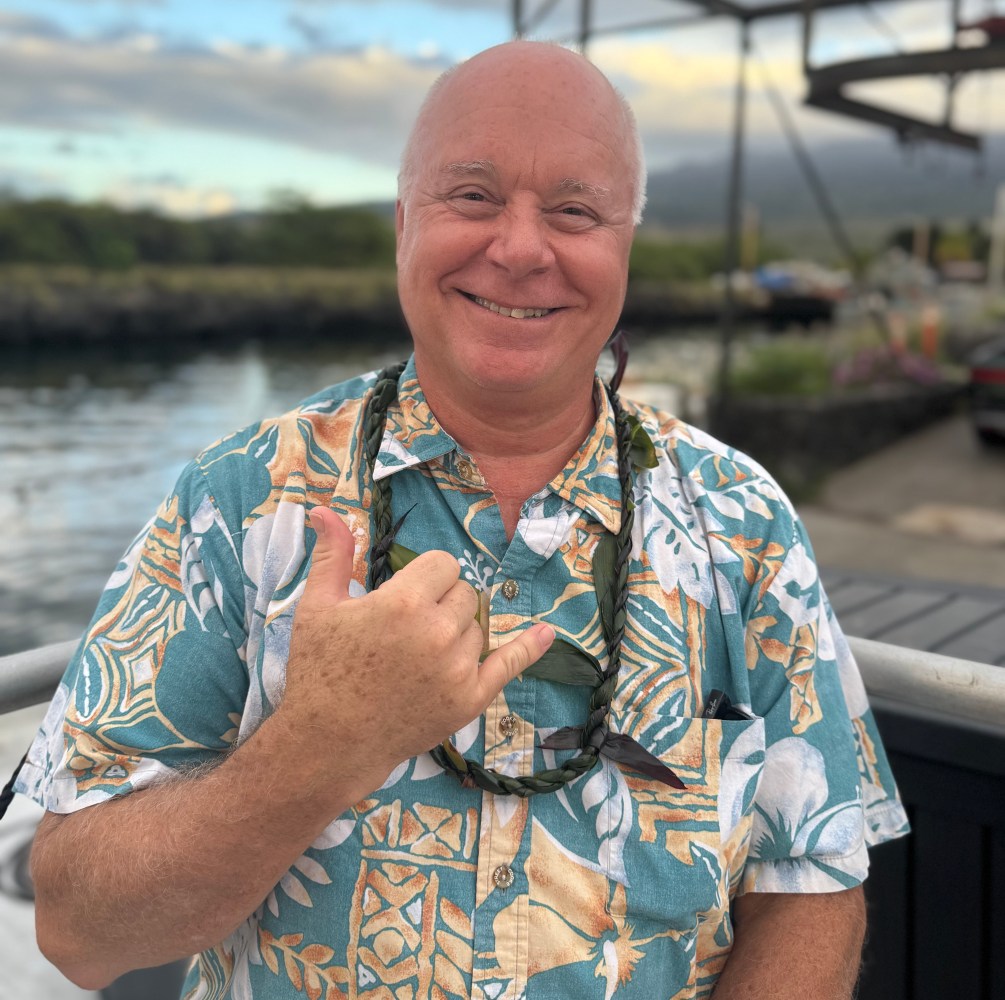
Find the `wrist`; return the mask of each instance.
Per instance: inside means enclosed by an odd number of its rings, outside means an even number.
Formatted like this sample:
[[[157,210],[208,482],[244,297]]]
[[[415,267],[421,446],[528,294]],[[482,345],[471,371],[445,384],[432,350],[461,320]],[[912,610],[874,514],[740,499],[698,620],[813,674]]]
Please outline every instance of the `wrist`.
[[[282,702],[271,717],[264,722],[255,737],[267,766],[276,770],[276,782],[286,787],[289,797],[301,804],[306,800],[318,803],[330,818],[337,816],[383,784],[397,764],[385,758],[387,746],[369,746],[352,734],[340,733],[337,726],[315,724]]]

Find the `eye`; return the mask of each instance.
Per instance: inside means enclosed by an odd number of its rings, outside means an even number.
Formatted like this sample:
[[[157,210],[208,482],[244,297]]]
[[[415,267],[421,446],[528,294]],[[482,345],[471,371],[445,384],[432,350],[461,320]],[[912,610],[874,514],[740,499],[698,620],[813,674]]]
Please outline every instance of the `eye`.
[[[497,209],[497,199],[491,192],[479,187],[464,186],[451,191],[446,197],[446,201],[458,212],[469,217],[481,218]]]
[[[555,225],[569,231],[578,231],[590,228],[599,222],[595,212],[580,204],[572,203],[559,206],[554,210],[552,215]]]

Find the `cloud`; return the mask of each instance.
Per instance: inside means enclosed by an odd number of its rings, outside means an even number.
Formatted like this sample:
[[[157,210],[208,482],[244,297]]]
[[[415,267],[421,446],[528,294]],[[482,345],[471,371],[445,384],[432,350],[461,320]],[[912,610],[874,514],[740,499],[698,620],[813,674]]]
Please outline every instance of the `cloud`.
[[[312,19],[295,10],[287,16],[287,24],[308,46],[316,48],[323,48],[328,43],[328,32],[323,26]]]
[[[80,40],[23,31],[0,42],[0,123],[57,129],[64,133],[124,133],[137,129],[196,129],[219,135],[247,136],[317,151],[345,154],[376,165],[394,167],[422,96],[446,63],[432,46],[416,57],[407,57],[382,47],[347,49],[318,48],[302,53],[222,42],[211,47],[171,48],[150,34]],[[730,127],[736,54],[714,33],[703,39],[692,32],[640,42],[622,37],[598,41],[590,51],[598,64],[623,88],[636,110],[652,165],[720,154]],[[799,85],[795,55],[777,64],[774,73],[791,90]],[[770,109],[751,101],[751,129],[775,131]],[[305,35],[317,27],[310,17],[302,25]]]
[[[161,175],[148,178],[135,177],[104,192],[103,199],[125,208],[151,208],[173,216],[190,217],[224,216],[233,213],[240,205],[233,192],[221,187],[208,187],[187,184],[182,180],[170,175]]]
[[[702,37],[690,42],[686,34],[678,33],[670,38],[640,42],[612,38],[596,45],[590,51],[597,63],[628,98],[636,114],[651,168],[684,160],[697,160],[725,156],[732,131],[737,71],[737,54],[729,45],[706,46]],[[764,64],[775,87],[783,94],[808,138],[816,139],[847,135],[849,128],[857,128],[861,135],[862,126],[850,126],[838,118],[805,111],[799,106],[804,85],[796,57],[763,45]],[[780,142],[778,118],[764,95],[760,60],[752,60],[748,73],[747,140]]]
[[[29,170],[0,165],[0,199],[7,193],[15,191],[18,197],[40,197],[53,195],[61,191],[66,178],[50,171],[35,169]]]
[[[317,18],[306,9],[342,0],[297,0],[289,3],[291,20],[299,15],[299,33],[312,44],[307,53],[227,42],[180,47],[151,34],[128,33],[85,39],[71,37],[42,18],[0,11],[0,126],[50,130],[70,142],[86,133],[139,137],[198,131],[217,137],[244,137],[297,149],[338,155],[393,170],[423,93],[447,63],[432,44],[412,58],[379,46],[336,49],[326,44]],[[731,132],[737,59],[733,26],[720,23],[707,28],[599,39],[591,47],[591,57],[624,90],[636,111],[650,165],[656,169],[677,162],[723,156]],[[805,87],[800,70],[797,25],[784,31],[774,25],[757,30],[757,43],[776,86],[785,94],[808,141],[875,134],[878,129],[800,106]],[[752,143],[781,141],[777,119],[763,94],[756,60],[751,67],[747,130]],[[140,185],[136,189],[174,204],[217,204],[214,187],[197,194]],[[984,129],[1003,116],[987,99]],[[903,92],[919,102],[926,98],[906,87]],[[241,162],[233,163],[233,177],[240,179]],[[961,106],[972,90],[961,86]]]
[[[65,38],[66,34],[63,29],[50,20],[40,17],[0,9],[0,40],[5,36],[12,38],[22,37],[29,38]]]
[[[347,153],[368,162],[394,165],[421,97],[443,67],[436,60],[407,58],[380,47],[349,50],[326,50],[296,55],[277,48],[249,47],[223,41],[211,47],[169,48],[153,35],[82,40],[59,37],[21,21],[0,38],[0,124],[58,129],[68,133],[122,133],[140,127],[147,129],[185,128],[271,140],[317,151]]]

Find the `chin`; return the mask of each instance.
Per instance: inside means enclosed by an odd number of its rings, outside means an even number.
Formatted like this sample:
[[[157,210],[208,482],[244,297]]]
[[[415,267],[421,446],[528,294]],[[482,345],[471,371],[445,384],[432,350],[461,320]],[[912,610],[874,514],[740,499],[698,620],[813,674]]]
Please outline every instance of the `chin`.
[[[465,369],[473,383],[484,389],[534,389],[558,381],[561,377],[563,365],[546,358],[524,352],[512,351],[502,353],[494,358],[478,357],[472,358]]]

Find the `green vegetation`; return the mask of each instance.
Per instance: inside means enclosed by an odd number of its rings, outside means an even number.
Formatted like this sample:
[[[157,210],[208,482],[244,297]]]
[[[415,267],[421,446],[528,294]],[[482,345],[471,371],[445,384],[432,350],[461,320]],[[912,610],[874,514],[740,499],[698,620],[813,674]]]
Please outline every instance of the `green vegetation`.
[[[650,237],[638,236],[633,244],[629,267],[630,279],[639,282],[664,281],[695,281],[709,278],[712,274],[723,271],[723,243],[719,240],[692,242],[679,242],[671,239],[657,240]]]
[[[788,396],[810,397],[822,395],[831,389],[831,375],[833,363],[823,344],[813,341],[778,340],[753,348],[734,370],[730,382],[731,391],[741,395]]]
[[[172,267],[142,266],[123,271],[94,272],[79,266],[40,267],[29,265],[0,266],[0,284],[8,301],[21,300],[43,306],[65,296],[72,299],[116,300],[136,302],[147,296],[210,296],[219,300],[240,301],[310,300],[319,304],[353,308],[366,308],[389,301],[396,303],[396,276],[393,268],[334,269],[314,268],[281,268],[269,266]]]
[[[306,340],[315,337],[378,341],[403,337],[404,331],[396,291],[396,278],[393,268],[333,269],[257,266],[142,266],[123,271],[87,269],[77,266],[0,265],[0,343],[37,348],[58,343],[100,345],[136,345],[161,343],[165,337],[232,343],[255,339],[280,339],[291,336]]]
[[[943,385],[958,380],[960,374],[950,363],[930,359],[908,346],[882,342],[875,334],[848,328],[824,340],[781,338],[752,347],[739,359],[730,377],[730,389],[739,396],[788,397],[805,398],[856,393],[868,389],[893,385],[928,387]]]
[[[194,220],[171,218],[149,210],[121,210],[105,204],[77,204],[58,199],[23,201],[0,199],[0,264],[79,265],[96,271],[123,270],[142,265],[255,265],[277,267],[302,267],[353,268],[394,266],[394,233],[390,222],[365,207],[320,208],[293,194],[278,194],[266,210],[256,215]]]
[[[906,226],[898,227],[887,237],[887,246],[899,247],[908,253],[913,253],[918,247],[919,237],[926,256],[926,262],[931,268],[950,261],[986,261],[989,255],[990,235],[980,222],[971,219],[965,226],[950,227],[933,220],[927,224],[927,231],[916,231],[915,227]]]
[[[642,232],[635,240],[631,252],[629,271],[632,280],[640,283],[657,282],[703,282],[724,270],[726,262],[723,239],[680,239],[670,236],[660,239]],[[785,248],[769,241],[762,241],[758,244],[756,265],[789,256]]]

